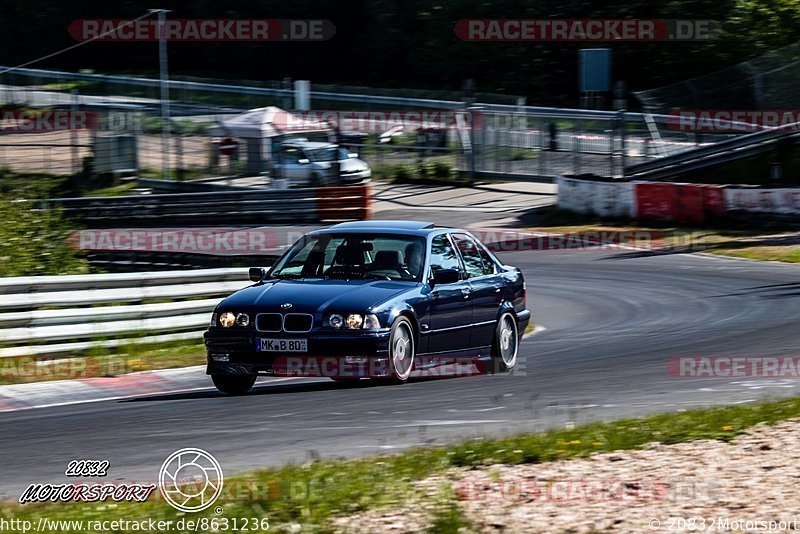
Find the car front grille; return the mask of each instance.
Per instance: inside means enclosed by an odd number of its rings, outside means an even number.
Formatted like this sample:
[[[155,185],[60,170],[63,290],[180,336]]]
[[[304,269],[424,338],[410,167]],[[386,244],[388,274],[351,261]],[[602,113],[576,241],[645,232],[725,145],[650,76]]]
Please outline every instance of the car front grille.
[[[284,332],[295,333],[299,333],[311,331],[313,320],[313,316],[309,314],[293,313],[289,313],[284,316],[283,325]]]
[[[263,313],[256,316],[256,330],[262,332],[279,332],[283,331],[289,333],[304,333],[310,331],[313,325],[313,315],[304,313],[291,313],[283,315],[279,313]]]
[[[282,329],[282,315],[278,313],[263,313],[256,316],[256,328],[258,331],[269,332],[280,332]]]

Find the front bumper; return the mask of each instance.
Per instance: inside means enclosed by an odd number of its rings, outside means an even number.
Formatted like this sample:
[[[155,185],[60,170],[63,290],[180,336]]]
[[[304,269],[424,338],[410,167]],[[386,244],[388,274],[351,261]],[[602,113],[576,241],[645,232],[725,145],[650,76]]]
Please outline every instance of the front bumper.
[[[367,180],[371,177],[371,169],[365,169],[365,170],[353,173],[340,174],[340,182],[345,185],[359,184]]]
[[[531,314],[530,310],[524,309],[516,314],[518,326],[518,334],[521,338],[523,336],[526,329],[530,322],[531,318]]]
[[[265,333],[234,331],[214,329],[206,331],[204,335],[207,357],[207,374],[260,374],[290,376],[368,377],[373,376],[386,376],[388,372],[388,347],[389,329],[372,332],[310,332],[306,334]],[[308,351],[304,353],[292,352],[261,352],[256,350],[257,338],[307,339]]]

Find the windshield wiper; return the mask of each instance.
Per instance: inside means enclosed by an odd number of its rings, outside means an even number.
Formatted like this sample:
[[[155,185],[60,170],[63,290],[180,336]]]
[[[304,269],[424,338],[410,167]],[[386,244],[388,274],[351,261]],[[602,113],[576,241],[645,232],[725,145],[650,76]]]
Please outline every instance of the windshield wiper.
[[[391,276],[385,275],[381,275],[374,273],[363,273],[363,278],[381,279],[384,280],[392,280]]]

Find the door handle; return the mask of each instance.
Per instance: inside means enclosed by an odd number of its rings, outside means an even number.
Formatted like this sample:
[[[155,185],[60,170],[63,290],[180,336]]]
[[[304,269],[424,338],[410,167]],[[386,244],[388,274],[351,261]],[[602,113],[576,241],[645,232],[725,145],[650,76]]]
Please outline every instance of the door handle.
[[[470,293],[470,289],[466,288],[462,288],[461,290],[464,297],[464,298],[468,298]]]

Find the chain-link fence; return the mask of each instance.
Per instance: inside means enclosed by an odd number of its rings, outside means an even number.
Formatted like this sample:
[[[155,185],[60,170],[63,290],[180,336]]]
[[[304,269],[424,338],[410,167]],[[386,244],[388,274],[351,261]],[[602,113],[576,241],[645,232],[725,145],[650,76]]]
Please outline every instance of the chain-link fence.
[[[105,173],[161,177],[166,166],[170,179],[187,179],[220,176],[269,175],[273,169],[274,146],[283,139],[309,135],[281,129],[284,125],[272,124],[264,138],[239,138],[223,126],[252,109],[293,110],[295,92],[289,80],[233,85],[197,79],[172,79],[169,83],[170,124],[165,145],[158,79],[19,69],[0,75],[0,110],[19,123],[0,132],[0,164],[15,170],[33,170],[60,174]],[[716,141],[715,137],[670,129],[669,117],[631,113],[527,107],[519,96],[478,94],[468,100],[457,98],[458,93],[425,92],[311,85],[311,111],[300,112],[327,119],[326,111],[340,113],[331,121],[323,120],[328,138],[349,147],[371,166],[376,177],[420,171],[444,175],[459,173],[475,178],[525,179],[570,174],[591,174],[609,177],[623,177],[625,166]],[[22,125],[54,110],[88,118],[86,123],[56,123],[44,128],[26,130]],[[432,126],[419,118],[419,112],[440,113]],[[361,113],[356,120],[342,119],[341,112]]]

